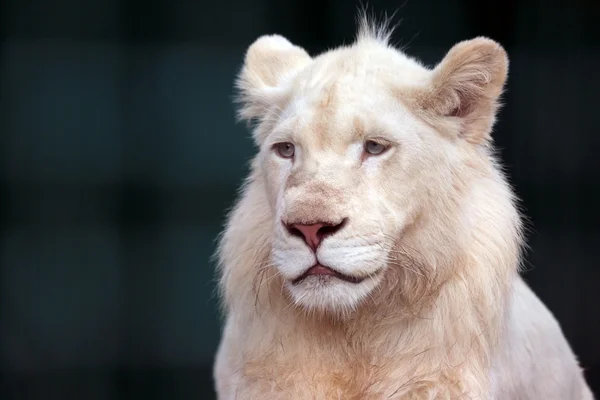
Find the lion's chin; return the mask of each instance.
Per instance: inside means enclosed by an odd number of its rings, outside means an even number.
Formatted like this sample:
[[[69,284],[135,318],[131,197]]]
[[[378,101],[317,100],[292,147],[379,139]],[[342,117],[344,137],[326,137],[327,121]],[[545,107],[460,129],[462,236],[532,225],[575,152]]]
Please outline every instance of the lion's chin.
[[[292,301],[298,306],[312,312],[316,311],[337,313],[341,312],[345,313],[355,310],[368,298],[372,298],[372,293],[379,284],[381,280],[379,271],[368,276],[357,278],[356,277],[342,278],[335,272],[327,273],[324,271],[320,273],[304,274],[302,278],[287,282],[286,286]]]

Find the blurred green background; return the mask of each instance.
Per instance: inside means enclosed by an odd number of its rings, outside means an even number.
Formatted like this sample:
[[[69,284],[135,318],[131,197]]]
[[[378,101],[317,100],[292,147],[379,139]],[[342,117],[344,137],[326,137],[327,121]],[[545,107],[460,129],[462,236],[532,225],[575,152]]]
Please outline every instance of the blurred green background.
[[[248,45],[261,34],[280,33],[313,53],[353,40],[358,2],[337,0],[176,1],[156,0],[5,0],[0,6],[2,49],[0,63],[0,399],[213,399],[211,368],[221,329],[214,289],[214,267],[209,260],[227,208],[231,206],[254,149],[245,126],[234,122],[233,83]],[[402,20],[393,40],[432,66],[455,42],[484,34],[501,42],[509,52],[512,67],[505,102],[495,134],[500,153],[534,228],[530,235],[527,280],[560,320],[596,391],[600,390],[600,324],[599,221],[598,104],[600,60],[599,1],[591,0],[567,2],[502,0],[396,1],[369,1],[376,15],[397,10],[395,22]]]

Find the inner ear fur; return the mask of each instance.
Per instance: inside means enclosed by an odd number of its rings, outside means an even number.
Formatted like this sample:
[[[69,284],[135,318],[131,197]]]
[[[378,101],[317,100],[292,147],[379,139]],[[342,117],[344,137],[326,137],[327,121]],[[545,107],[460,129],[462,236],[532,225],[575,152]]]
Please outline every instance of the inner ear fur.
[[[456,119],[459,135],[465,138],[468,142],[479,143],[490,141],[491,132],[499,106],[499,99],[502,93],[508,72],[508,58],[506,52],[501,45],[489,38],[479,37],[474,39],[461,42],[455,45],[435,68],[427,89],[421,94],[419,103],[420,107],[439,118]]]
[[[285,37],[278,35],[265,35],[260,37],[248,47],[245,57],[244,64],[236,82],[236,86],[238,90],[238,102],[241,106],[238,115],[241,120],[249,120],[256,118],[260,118],[265,115],[266,111],[274,103],[279,94],[278,87],[286,77],[311,61],[311,58],[305,50],[292,44]]]

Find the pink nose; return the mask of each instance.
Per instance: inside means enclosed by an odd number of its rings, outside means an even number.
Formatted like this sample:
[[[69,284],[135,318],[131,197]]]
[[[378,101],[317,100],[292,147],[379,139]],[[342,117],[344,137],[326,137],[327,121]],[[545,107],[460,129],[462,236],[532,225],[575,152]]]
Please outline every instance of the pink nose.
[[[317,249],[324,237],[334,234],[341,229],[346,222],[346,218],[340,223],[319,222],[312,224],[286,224],[287,229],[292,235],[302,237],[308,246],[314,251]]]

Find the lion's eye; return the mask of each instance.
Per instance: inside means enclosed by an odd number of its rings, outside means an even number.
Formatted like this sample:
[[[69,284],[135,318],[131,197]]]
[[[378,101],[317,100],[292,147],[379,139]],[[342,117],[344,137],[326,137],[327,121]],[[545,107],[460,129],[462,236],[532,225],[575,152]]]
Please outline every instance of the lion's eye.
[[[281,142],[283,143],[278,143],[274,145],[274,147],[276,151],[281,157],[286,158],[290,158],[294,156],[295,151],[295,147],[292,143],[286,142]]]
[[[379,155],[383,153],[388,148],[386,145],[379,143],[375,141],[370,140],[365,142],[365,147],[364,145],[365,150],[368,154],[375,155]]]

